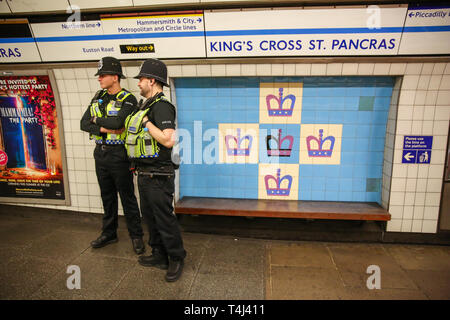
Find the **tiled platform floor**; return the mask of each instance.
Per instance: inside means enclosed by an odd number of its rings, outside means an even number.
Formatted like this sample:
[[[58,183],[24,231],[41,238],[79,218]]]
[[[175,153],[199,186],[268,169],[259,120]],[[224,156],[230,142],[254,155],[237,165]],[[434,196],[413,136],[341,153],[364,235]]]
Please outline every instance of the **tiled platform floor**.
[[[140,266],[132,249],[124,221],[121,216],[119,231],[119,242],[100,249],[91,249],[89,243],[99,235],[101,215],[82,216],[75,214],[22,215],[11,212],[0,212],[0,299],[186,299],[190,300],[273,299],[297,300],[302,299],[450,299],[450,246],[383,244],[378,243],[300,242],[250,239],[191,233],[182,233],[188,254],[183,275],[176,283],[165,283],[164,278],[165,271]],[[369,276],[366,272],[369,265],[379,265],[381,272],[381,290],[369,290],[365,284]],[[66,283],[68,277],[67,268],[70,264],[79,266],[81,273],[81,289],[68,290]]]

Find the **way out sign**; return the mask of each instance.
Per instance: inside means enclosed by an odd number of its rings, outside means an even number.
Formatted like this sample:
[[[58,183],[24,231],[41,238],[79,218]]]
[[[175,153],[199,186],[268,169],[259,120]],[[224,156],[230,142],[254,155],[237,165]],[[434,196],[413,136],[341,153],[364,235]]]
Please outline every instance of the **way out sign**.
[[[431,153],[433,138],[433,136],[405,136],[404,139],[402,159],[402,163],[408,163],[429,164],[431,160]]]

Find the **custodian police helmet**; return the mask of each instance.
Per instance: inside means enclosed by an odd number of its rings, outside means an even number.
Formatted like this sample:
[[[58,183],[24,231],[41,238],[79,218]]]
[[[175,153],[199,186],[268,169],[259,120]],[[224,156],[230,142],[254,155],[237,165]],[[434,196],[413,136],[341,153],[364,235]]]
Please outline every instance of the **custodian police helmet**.
[[[122,68],[119,60],[113,57],[103,57],[98,63],[98,70],[95,76],[108,74],[109,75],[118,75],[121,79],[125,79],[126,77],[124,76],[122,72]]]
[[[167,68],[165,64],[161,61],[156,59],[147,59],[141,66],[139,74],[133,78],[138,79],[142,77],[155,79],[159,81],[164,85],[168,87],[170,86],[167,82]]]

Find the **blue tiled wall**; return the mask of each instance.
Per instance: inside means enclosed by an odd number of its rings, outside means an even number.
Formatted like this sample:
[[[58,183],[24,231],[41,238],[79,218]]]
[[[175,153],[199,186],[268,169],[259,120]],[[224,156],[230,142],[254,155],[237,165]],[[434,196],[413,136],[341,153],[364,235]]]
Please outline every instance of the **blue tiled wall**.
[[[387,119],[394,81],[392,77],[234,77],[232,78],[180,78],[175,80],[178,120],[178,127],[190,131],[192,139],[190,159],[180,165],[180,197],[189,196],[231,198],[258,198],[258,164],[206,164],[200,159],[194,160],[194,151],[201,154],[208,145],[217,147],[218,141],[206,141],[194,143],[194,121],[198,121],[197,126],[201,125],[203,135],[209,129],[217,129],[219,123],[259,123],[259,87],[261,82],[302,82],[303,86],[301,121],[296,124],[275,125],[269,124],[259,124],[259,130],[265,129],[269,134],[276,135],[279,128],[283,128],[283,135],[289,134],[295,137],[291,158],[280,158],[280,163],[299,163],[299,141],[302,124],[342,124],[342,145],[340,165],[313,165],[299,164],[298,200],[334,201],[368,201],[381,202],[381,185],[384,147]],[[266,151],[265,139],[259,139],[259,163],[265,163],[269,161]]]

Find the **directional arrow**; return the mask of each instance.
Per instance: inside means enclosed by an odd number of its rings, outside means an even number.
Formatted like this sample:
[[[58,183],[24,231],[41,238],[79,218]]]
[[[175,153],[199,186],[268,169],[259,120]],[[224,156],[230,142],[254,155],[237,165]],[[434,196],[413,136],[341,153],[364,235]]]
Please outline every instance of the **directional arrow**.
[[[409,16],[410,18],[414,16],[414,13],[412,12],[408,14],[410,15]]]
[[[99,28],[101,26],[100,22],[98,22],[97,25]]]
[[[198,18],[197,21],[200,22],[203,20],[200,18]]]
[[[408,161],[411,161],[411,158],[415,158],[414,157],[409,151],[405,156],[404,154],[404,158]]]

